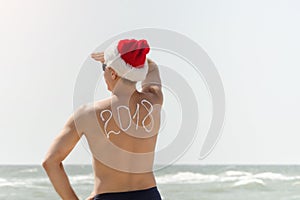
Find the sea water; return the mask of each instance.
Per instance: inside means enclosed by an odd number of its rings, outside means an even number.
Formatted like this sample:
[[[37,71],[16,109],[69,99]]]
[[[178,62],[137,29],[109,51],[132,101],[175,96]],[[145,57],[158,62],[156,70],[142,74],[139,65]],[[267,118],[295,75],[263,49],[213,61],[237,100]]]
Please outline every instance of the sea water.
[[[300,200],[300,165],[216,165],[172,165],[156,171],[155,174],[158,188],[164,200]],[[43,169],[38,165],[28,165],[24,166],[18,165],[2,165],[0,168],[0,200],[35,200],[42,199],[49,200],[60,199],[53,188]],[[91,193],[93,186],[93,174],[91,165],[66,165],[65,169],[68,175],[73,188],[80,199],[84,199]]]

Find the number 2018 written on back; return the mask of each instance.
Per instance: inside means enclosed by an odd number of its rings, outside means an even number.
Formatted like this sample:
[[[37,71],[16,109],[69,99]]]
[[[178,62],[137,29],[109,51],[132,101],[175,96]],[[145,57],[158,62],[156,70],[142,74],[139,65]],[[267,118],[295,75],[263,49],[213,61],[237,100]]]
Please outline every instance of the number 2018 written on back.
[[[136,131],[138,128],[140,105],[139,102],[136,106],[136,110],[132,117],[130,111],[128,107],[123,105],[117,107],[117,113],[118,121],[120,125],[119,128],[123,131],[127,131],[131,126],[133,120],[137,120],[135,121],[136,127]],[[154,124],[154,120],[152,115],[153,109],[153,105],[148,101],[144,99],[141,102],[141,106],[143,106],[146,110],[148,112],[143,119],[141,123],[142,123],[142,126],[147,133],[148,131],[148,133],[152,131]],[[100,114],[101,120],[105,122],[104,125],[104,130],[107,137],[108,139],[111,133],[115,134],[119,134],[120,132],[121,131],[107,130],[107,128],[108,124],[112,117],[112,111],[110,110],[103,110]],[[122,109],[126,110],[129,118],[129,122],[127,126],[124,127],[121,120],[120,113],[121,109]],[[148,117],[150,120],[151,127],[149,128],[146,127],[145,122]],[[103,115],[105,112],[109,113],[109,115],[106,120]]]

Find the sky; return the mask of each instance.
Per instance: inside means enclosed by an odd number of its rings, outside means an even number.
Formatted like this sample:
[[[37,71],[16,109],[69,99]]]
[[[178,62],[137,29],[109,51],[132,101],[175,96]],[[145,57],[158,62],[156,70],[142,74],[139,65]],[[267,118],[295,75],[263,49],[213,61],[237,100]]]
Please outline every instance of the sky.
[[[114,0],[109,1],[91,0],[40,1],[36,0],[20,1],[13,0],[9,1],[0,0],[0,95],[0,135],[0,164],[40,164],[50,144],[73,111],[73,93],[77,77],[83,64],[94,50],[105,41],[120,33],[146,27],[172,30],[188,37],[204,49],[215,65],[222,80],[226,98],[226,117],[221,137],[210,155],[202,160],[198,158],[212,114],[210,96],[201,77],[191,78],[190,84],[197,97],[201,122],[197,136],[185,154],[177,160],[175,164],[300,164],[300,129],[299,125],[300,115],[300,93],[299,86],[300,62],[299,58],[300,46],[300,29],[298,25],[300,20],[300,2],[295,0],[255,0],[251,1],[237,0],[222,1],[218,0],[202,1],[166,1]],[[171,92],[165,91],[165,103],[164,114],[166,122],[158,143],[158,148],[164,148],[175,138],[176,126],[180,121],[180,106]],[[172,67],[179,72],[187,79],[194,75],[189,75],[182,60],[165,52],[153,51],[149,54],[157,63]],[[80,141],[65,162],[71,164],[88,164],[92,159],[86,147],[86,142]],[[109,96],[99,70],[99,85],[95,93],[96,98],[104,98]]]

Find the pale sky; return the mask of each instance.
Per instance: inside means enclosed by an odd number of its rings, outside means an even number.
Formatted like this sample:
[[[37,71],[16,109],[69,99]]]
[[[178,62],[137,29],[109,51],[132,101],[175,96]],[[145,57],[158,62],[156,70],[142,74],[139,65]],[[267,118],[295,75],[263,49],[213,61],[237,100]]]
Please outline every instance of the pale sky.
[[[226,119],[221,138],[210,155],[203,160],[198,160],[200,151],[211,116],[210,98],[201,78],[191,80],[192,89],[196,92],[199,105],[201,124],[199,134],[191,147],[177,163],[210,164],[300,164],[300,126],[300,93],[299,86],[300,62],[299,58],[300,46],[300,12],[300,2],[296,0],[261,0],[245,1],[237,0],[219,1],[215,0],[203,1],[163,1],[117,0],[103,1],[97,0],[85,1],[81,0],[49,1],[30,0],[26,1],[8,1],[0,0],[0,89],[1,93],[0,106],[1,113],[0,130],[1,137],[0,146],[0,164],[40,164],[53,138],[57,135],[69,116],[73,111],[73,91],[77,77],[82,65],[93,51],[106,40],[122,32],[148,27],[172,30],[185,35],[196,42],[205,50],[214,63],[222,79],[226,97]],[[166,118],[170,121],[166,125],[159,139],[158,148],[163,148],[175,137],[173,133],[180,118],[180,110],[174,98],[166,90],[165,106]],[[85,147],[85,143],[81,141],[67,159],[66,163],[89,164],[91,158]],[[179,59],[162,52],[153,51],[149,54],[156,62],[163,65],[172,66],[180,71],[183,65]],[[100,80],[95,97],[100,98],[108,96],[103,80]],[[189,77],[188,70],[184,70],[183,76]]]

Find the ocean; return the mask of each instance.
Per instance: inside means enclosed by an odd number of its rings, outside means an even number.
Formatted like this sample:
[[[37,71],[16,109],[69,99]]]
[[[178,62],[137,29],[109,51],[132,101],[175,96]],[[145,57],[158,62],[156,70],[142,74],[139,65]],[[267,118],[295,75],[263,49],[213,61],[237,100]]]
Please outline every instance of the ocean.
[[[164,200],[300,200],[300,165],[174,165],[155,171],[158,188]],[[39,165],[27,165],[23,166],[19,165],[2,165],[0,168],[0,200],[49,200],[60,199],[54,190],[45,172]],[[74,189],[79,197],[84,200],[90,193],[92,189],[93,183],[92,167],[89,165],[65,165],[65,168]]]

